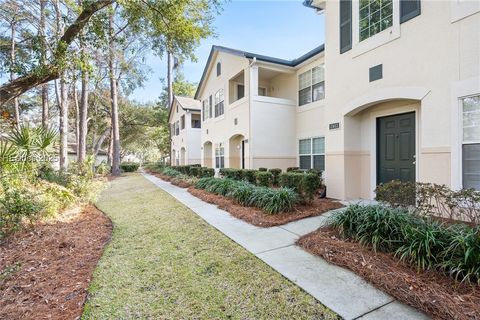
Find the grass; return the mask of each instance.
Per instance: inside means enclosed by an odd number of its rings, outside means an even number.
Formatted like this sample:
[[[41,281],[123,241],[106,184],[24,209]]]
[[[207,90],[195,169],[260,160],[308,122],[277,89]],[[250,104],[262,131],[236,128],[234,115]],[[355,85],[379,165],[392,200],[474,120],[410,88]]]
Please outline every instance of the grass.
[[[261,261],[206,223],[191,211],[138,174],[132,174],[112,181],[112,187],[105,191],[97,205],[112,219],[114,226],[112,239],[98,265],[89,289],[89,298],[86,304],[83,319],[242,319],[337,319],[336,315]]]

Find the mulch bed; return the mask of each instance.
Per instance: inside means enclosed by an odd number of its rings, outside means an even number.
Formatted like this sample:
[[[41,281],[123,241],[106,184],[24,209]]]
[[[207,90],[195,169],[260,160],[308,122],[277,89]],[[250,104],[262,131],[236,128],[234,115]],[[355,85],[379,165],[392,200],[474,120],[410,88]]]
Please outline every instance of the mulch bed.
[[[94,269],[103,251],[105,244],[109,241],[112,230],[111,221],[101,212],[92,205],[65,212],[54,222],[36,225],[34,229],[17,233],[10,236],[0,244],[0,319],[78,319],[81,315],[87,294],[87,289]]]
[[[269,227],[281,225],[294,221],[309,217],[317,216],[331,210],[343,207],[343,205],[331,199],[326,198],[322,199],[315,199],[311,205],[303,205],[295,206],[292,211],[271,215],[266,213],[260,209],[252,207],[245,207],[235,203],[233,200],[223,196],[213,194],[203,190],[192,187],[188,189],[191,194],[206,202],[217,205],[219,208],[228,212],[234,216],[256,226],[263,227]]]
[[[419,271],[401,262],[391,254],[381,253],[376,253],[356,242],[341,239],[335,230],[324,228],[311,233],[300,238],[296,243],[309,252],[319,256],[334,264],[351,270],[365,279],[376,287],[386,292],[401,301],[423,311],[436,319],[480,319],[480,285],[463,283],[458,283],[452,278],[439,272],[431,271]]]

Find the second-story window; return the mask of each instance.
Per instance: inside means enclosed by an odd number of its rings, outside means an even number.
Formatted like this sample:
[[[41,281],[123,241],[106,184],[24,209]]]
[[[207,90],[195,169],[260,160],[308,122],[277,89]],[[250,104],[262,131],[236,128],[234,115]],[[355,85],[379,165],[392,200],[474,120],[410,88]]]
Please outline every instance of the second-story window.
[[[181,123],[180,121],[181,125],[181,130],[185,129],[185,115],[182,115],[181,118]]]
[[[380,1],[376,0],[360,0],[359,9],[359,36],[360,42],[392,26],[393,22],[393,0],[384,0]]]
[[[224,114],[224,96],[223,89],[219,89],[215,94],[215,117],[217,117]]]
[[[301,106],[315,101],[325,99],[325,85],[324,66],[320,65],[309,70],[299,75],[299,106]]]
[[[221,64],[222,63],[218,62],[217,61],[216,70],[217,77],[221,75]]]
[[[179,135],[179,121],[177,120],[175,124],[175,135]]]
[[[203,121],[204,121],[209,118],[209,111],[208,100],[203,100],[202,105],[202,111]]]

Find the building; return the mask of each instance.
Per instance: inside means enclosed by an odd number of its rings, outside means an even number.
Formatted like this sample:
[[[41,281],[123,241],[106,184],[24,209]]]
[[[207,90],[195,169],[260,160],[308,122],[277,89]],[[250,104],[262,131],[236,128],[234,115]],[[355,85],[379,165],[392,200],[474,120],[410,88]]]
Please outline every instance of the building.
[[[202,165],[219,169],[224,167],[257,169],[261,167],[286,169],[295,166],[299,163],[302,167],[324,169],[324,90],[324,47],[320,46],[297,59],[285,60],[218,46],[213,46],[196,93],[195,98],[202,102]]]
[[[324,116],[330,128],[326,132],[325,174],[329,196],[341,199],[373,199],[376,184],[396,179],[444,184],[453,188],[480,188],[480,1],[434,1],[406,0],[396,1],[352,0],[330,1],[307,0],[305,4],[315,8],[325,15],[326,106]]]
[[[174,96],[171,107],[170,108],[168,121],[170,126],[171,144],[171,164],[175,165],[200,164],[201,159],[200,154],[201,115],[200,102],[194,99],[187,97]]]

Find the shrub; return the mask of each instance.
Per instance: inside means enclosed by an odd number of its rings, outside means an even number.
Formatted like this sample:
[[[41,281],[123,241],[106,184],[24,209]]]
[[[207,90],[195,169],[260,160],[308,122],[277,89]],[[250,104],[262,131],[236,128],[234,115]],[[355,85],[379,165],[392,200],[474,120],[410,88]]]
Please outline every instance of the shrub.
[[[182,174],[182,173],[178,171],[172,167],[168,167],[164,169],[162,173],[163,175],[171,177],[176,177]]]
[[[279,181],[279,176],[282,172],[282,170],[278,168],[273,168],[268,170],[273,174],[272,181],[273,185],[278,185]]]
[[[299,169],[299,167],[289,167],[286,169],[286,173],[287,172],[295,171]]]
[[[202,167],[200,173],[200,177],[214,177],[215,173],[215,170],[212,168]]]
[[[138,169],[140,165],[139,163],[131,162],[122,162],[120,165],[121,170],[124,172],[136,172]]]
[[[200,167],[191,167],[190,170],[190,175],[196,177],[200,177],[201,169]]]
[[[44,181],[42,181],[36,185],[37,189],[41,191],[40,199],[44,205],[44,216],[53,216],[59,212],[59,211],[69,207],[77,201],[77,197],[73,193],[72,191],[67,188],[57,184]]]
[[[288,172],[286,173],[281,173],[279,177],[279,186],[284,187],[292,189],[297,192],[300,193],[301,189],[301,182],[304,174]]]
[[[152,172],[157,173],[162,173],[166,166],[158,162],[156,163],[149,163],[145,165],[144,164],[145,169],[146,169]]]
[[[254,204],[252,201],[252,197],[254,194],[257,188],[253,185],[247,182],[244,182],[239,184],[227,195],[232,198],[233,198],[235,202],[243,206],[253,206]]]
[[[111,171],[111,167],[105,162],[101,162],[95,169],[95,173],[101,176],[105,176],[109,174]]]
[[[257,185],[261,186],[268,187],[272,185],[273,175],[271,172],[264,171],[260,171],[256,173],[256,179]]]
[[[397,180],[377,186],[376,191],[376,200],[394,207],[399,207],[411,210],[419,215],[426,216],[432,215],[446,217],[453,220],[459,220],[471,222],[475,224],[480,224],[480,192],[472,189],[462,189],[455,192],[444,185],[440,185],[429,183],[402,182]]]
[[[220,174],[222,177],[231,179],[236,180],[241,180],[242,178],[242,171],[241,169],[229,168],[223,168],[221,169],[220,170]]]
[[[269,171],[268,170],[268,169],[263,167],[261,167],[257,170],[263,172]]]
[[[260,197],[258,197],[258,201],[255,205],[262,209],[269,214],[274,214],[291,210],[298,201],[298,196],[293,190],[286,188],[273,189],[269,188],[262,188],[260,192]]]
[[[257,170],[249,169],[246,169],[242,170],[242,176],[243,180],[244,180],[250,183],[255,184],[256,182],[256,173],[258,172]]]
[[[301,183],[301,194],[305,201],[309,203],[313,201],[316,194],[321,186],[321,179],[319,174],[317,173],[308,173],[303,175]]]
[[[343,236],[358,241],[363,245],[371,247],[375,250],[394,253],[400,259],[422,270],[435,269],[445,271],[457,279],[464,281],[476,281],[480,283],[480,226],[472,227],[464,224],[444,225],[433,219],[411,214],[406,209],[378,206],[367,206],[353,205],[331,217],[330,224]]]

